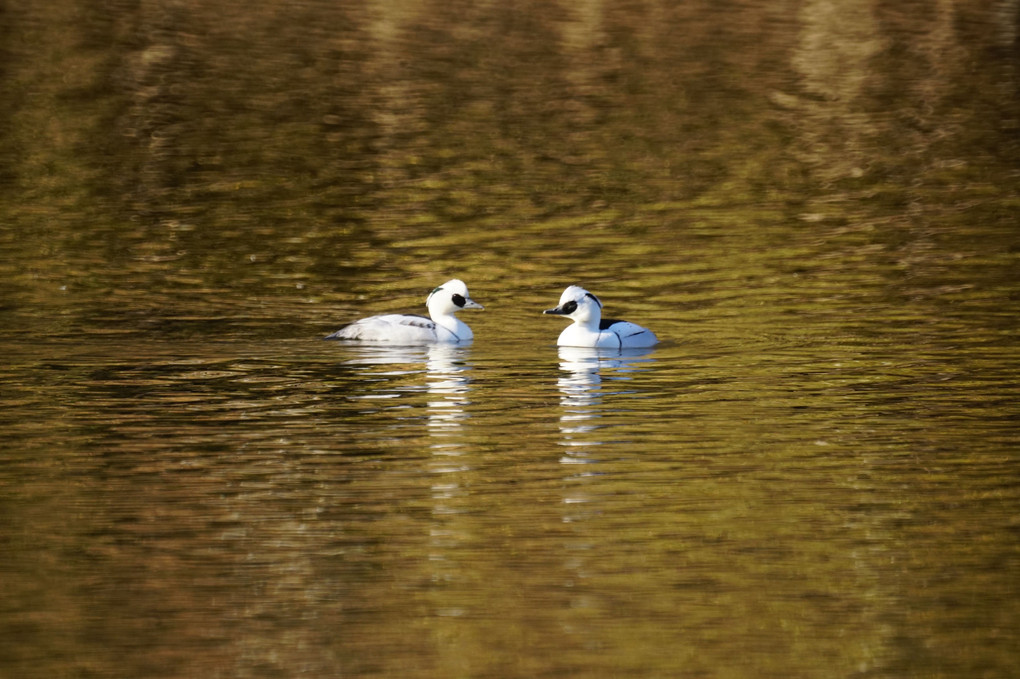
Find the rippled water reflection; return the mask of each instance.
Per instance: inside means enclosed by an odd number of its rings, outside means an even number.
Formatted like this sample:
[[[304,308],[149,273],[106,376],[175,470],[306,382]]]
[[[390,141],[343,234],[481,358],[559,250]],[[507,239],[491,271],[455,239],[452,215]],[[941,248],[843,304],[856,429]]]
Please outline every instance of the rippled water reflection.
[[[1020,509],[1017,262],[1018,123],[1016,1],[972,2],[511,3],[149,2],[39,0],[4,4],[0,31],[0,371],[0,675],[23,677],[357,676],[1008,677],[1016,673]],[[419,312],[429,289],[457,275],[487,309],[467,319],[477,338],[471,346],[392,348],[320,341],[341,323],[375,312]],[[563,320],[541,315],[572,282],[593,290],[612,315],[650,326],[664,342],[649,351],[620,355],[554,347]]]

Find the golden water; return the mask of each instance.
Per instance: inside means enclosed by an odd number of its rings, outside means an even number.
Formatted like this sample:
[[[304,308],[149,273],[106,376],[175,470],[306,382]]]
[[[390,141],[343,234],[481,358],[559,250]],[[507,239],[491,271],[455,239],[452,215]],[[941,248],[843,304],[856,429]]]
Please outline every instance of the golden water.
[[[0,42],[0,340],[0,677],[1012,677],[1020,625],[1020,517],[1018,297],[1016,3],[775,3],[429,3],[106,3],[92,7],[50,0],[8,3]],[[487,310],[462,314],[477,336],[472,346],[393,349],[320,341],[342,323],[373,312],[422,311],[428,290],[456,275]],[[541,315],[572,282],[597,292],[610,314],[652,327],[664,343],[631,356],[555,348],[563,320]]]

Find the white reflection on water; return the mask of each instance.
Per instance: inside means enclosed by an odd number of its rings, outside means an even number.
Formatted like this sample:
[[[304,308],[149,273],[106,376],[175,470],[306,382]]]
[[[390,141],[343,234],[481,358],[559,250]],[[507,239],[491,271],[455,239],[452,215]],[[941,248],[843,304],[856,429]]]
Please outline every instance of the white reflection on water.
[[[617,397],[627,392],[623,390],[606,390],[602,372],[606,371],[605,379],[611,382],[630,380],[633,372],[640,369],[639,365],[654,360],[646,357],[655,349],[638,349],[622,352],[589,348],[559,347],[561,375],[558,380],[561,410],[559,428],[562,436],[560,444],[566,447],[566,452],[560,459],[560,463],[566,465],[584,465],[598,463],[594,448],[610,443],[606,436],[612,426],[602,421],[606,412],[625,410]],[[587,484],[570,484],[563,498],[564,505],[573,506],[585,505],[591,501]],[[596,512],[592,510],[584,511],[578,507],[564,515],[563,521],[568,523],[583,520]],[[588,468],[578,473],[571,472],[566,479],[577,481],[598,476],[599,472]]]
[[[350,365],[392,365],[402,364],[411,365],[423,363],[427,359],[428,346],[414,346],[360,345],[352,344],[347,347],[353,356],[343,363]],[[391,374],[409,374],[418,371],[411,370],[395,372]]]
[[[598,519],[605,509],[599,501],[599,479],[609,478],[596,470],[600,461],[595,454],[596,447],[604,454],[614,448],[609,434],[614,428],[606,414],[627,411],[625,396],[634,389],[614,389],[615,383],[631,380],[635,371],[641,370],[655,359],[646,358],[654,349],[629,350],[623,353],[589,348],[559,347],[560,375],[557,382],[560,393],[560,443],[567,448],[560,460],[565,472],[561,522],[572,525],[576,533],[563,544],[564,564],[571,585],[591,578],[593,547],[600,532]],[[583,588],[571,591],[571,608],[595,610],[597,603]],[[565,630],[581,643],[591,634],[582,626]]]
[[[470,365],[464,361],[466,354],[463,346],[437,344],[428,347],[426,366],[426,385],[428,396],[427,406],[429,434],[436,439],[431,445],[433,453],[443,455],[458,455],[462,453],[463,444],[455,438],[462,428],[464,420],[468,417],[464,407],[470,404],[468,396],[470,389]]]
[[[646,357],[655,349],[638,349],[619,351],[572,347],[559,347],[561,375],[558,380],[561,410],[559,429],[562,435],[561,445],[569,448],[560,462],[566,464],[590,463],[596,460],[587,457],[588,450],[606,442],[599,436],[593,434],[606,425],[599,422],[604,410],[603,401],[606,396],[612,397],[616,392],[604,392],[602,370],[610,371],[606,378],[614,381],[630,379],[630,373],[638,369],[638,364],[653,360]]]
[[[467,461],[464,425],[469,416],[466,407],[470,405],[471,379],[470,347],[463,345],[436,344],[418,347],[350,346],[352,355],[344,364],[359,367],[358,384],[365,389],[353,399],[396,399],[395,405],[386,409],[399,411],[399,426],[416,429],[415,433],[403,440],[396,456],[413,458],[417,452],[414,445],[420,434],[427,444],[428,456],[421,471],[428,475],[431,513],[428,542],[429,577],[435,582],[459,581],[464,564],[456,556],[457,548],[470,538],[472,532],[464,526],[465,507],[469,501],[464,475],[474,469]],[[443,607],[437,614],[459,616],[461,608]]]
[[[397,346],[351,345],[350,350],[354,355],[343,363],[347,365],[364,366],[394,366],[393,369],[370,372],[373,378],[392,378],[413,375],[421,372],[420,365],[426,361],[427,355],[426,346]],[[369,400],[399,398],[403,394],[402,390],[391,388],[389,380],[381,380],[378,386],[387,388],[374,389],[352,396],[350,398]],[[400,370],[395,366],[407,366]]]
[[[559,347],[559,353],[561,374],[557,382],[560,393],[561,412],[559,426],[562,437],[561,444],[568,447],[567,453],[561,458],[561,463],[568,464],[592,462],[585,455],[586,449],[601,443],[584,435],[596,430],[598,414],[597,408],[601,401],[600,350],[589,348]]]
[[[426,346],[351,346],[352,357],[345,361],[345,365],[364,366],[368,368],[385,367],[365,371],[366,384],[378,379],[374,387],[352,397],[358,399],[392,399],[404,397],[411,393],[425,392],[426,430],[428,435],[436,439],[430,446],[434,453],[440,455],[460,455],[462,444],[455,440],[468,416],[464,407],[470,403],[469,398],[471,365],[465,360],[469,350],[463,345],[435,344]],[[420,408],[420,402],[414,402],[409,408]],[[424,376],[424,385],[419,380],[419,376]]]
[[[450,345],[433,345],[428,348],[426,365],[427,413],[426,426],[430,440],[431,456],[428,463],[428,470],[432,475],[430,485],[432,520],[429,530],[429,551],[430,577],[436,583],[446,583],[461,580],[465,565],[456,555],[460,546],[470,539],[471,532],[463,523],[464,508],[468,494],[463,476],[473,469],[463,456],[467,453],[463,435],[464,422],[469,416],[465,409],[469,404],[471,365],[465,360],[469,352],[464,346]],[[465,609],[447,602],[437,607],[436,614],[445,617],[459,617]]]

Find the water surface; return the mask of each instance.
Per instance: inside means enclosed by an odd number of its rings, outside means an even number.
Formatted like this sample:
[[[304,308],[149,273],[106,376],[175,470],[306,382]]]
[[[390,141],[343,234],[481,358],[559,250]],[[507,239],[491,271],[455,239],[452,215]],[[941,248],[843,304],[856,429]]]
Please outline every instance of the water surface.
[[[0,675],[24,677],[356,676],[361,677],[1012,677],[1020,633],[1020,502],[1018,310],[1017,2],[565,3],[108,2],[94,7],[47,0],[7,3],[0,12],[0,422],[5,442],[0,451]],[[385,348],[321,341],[342,323],[373,312],[423,312],[426,293],[456,275],[487,310],[461,314],[476,334],[470,346]],[[651,350],[623,355],[555,347],[564,320],[541,315],[572,282],[598,293],[610,314],[650,326],[664,342]]]

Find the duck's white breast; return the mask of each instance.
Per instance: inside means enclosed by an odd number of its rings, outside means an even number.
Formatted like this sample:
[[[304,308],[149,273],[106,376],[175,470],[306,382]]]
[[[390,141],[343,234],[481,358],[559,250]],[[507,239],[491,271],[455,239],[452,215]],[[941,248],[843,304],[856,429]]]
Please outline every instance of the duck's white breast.
[[[561,346],[582,347],[618,347],[619,343],[615,336],[597,331],[593,331],[578,324],[572,324],[563,330],[559,336],[557,344]]]

